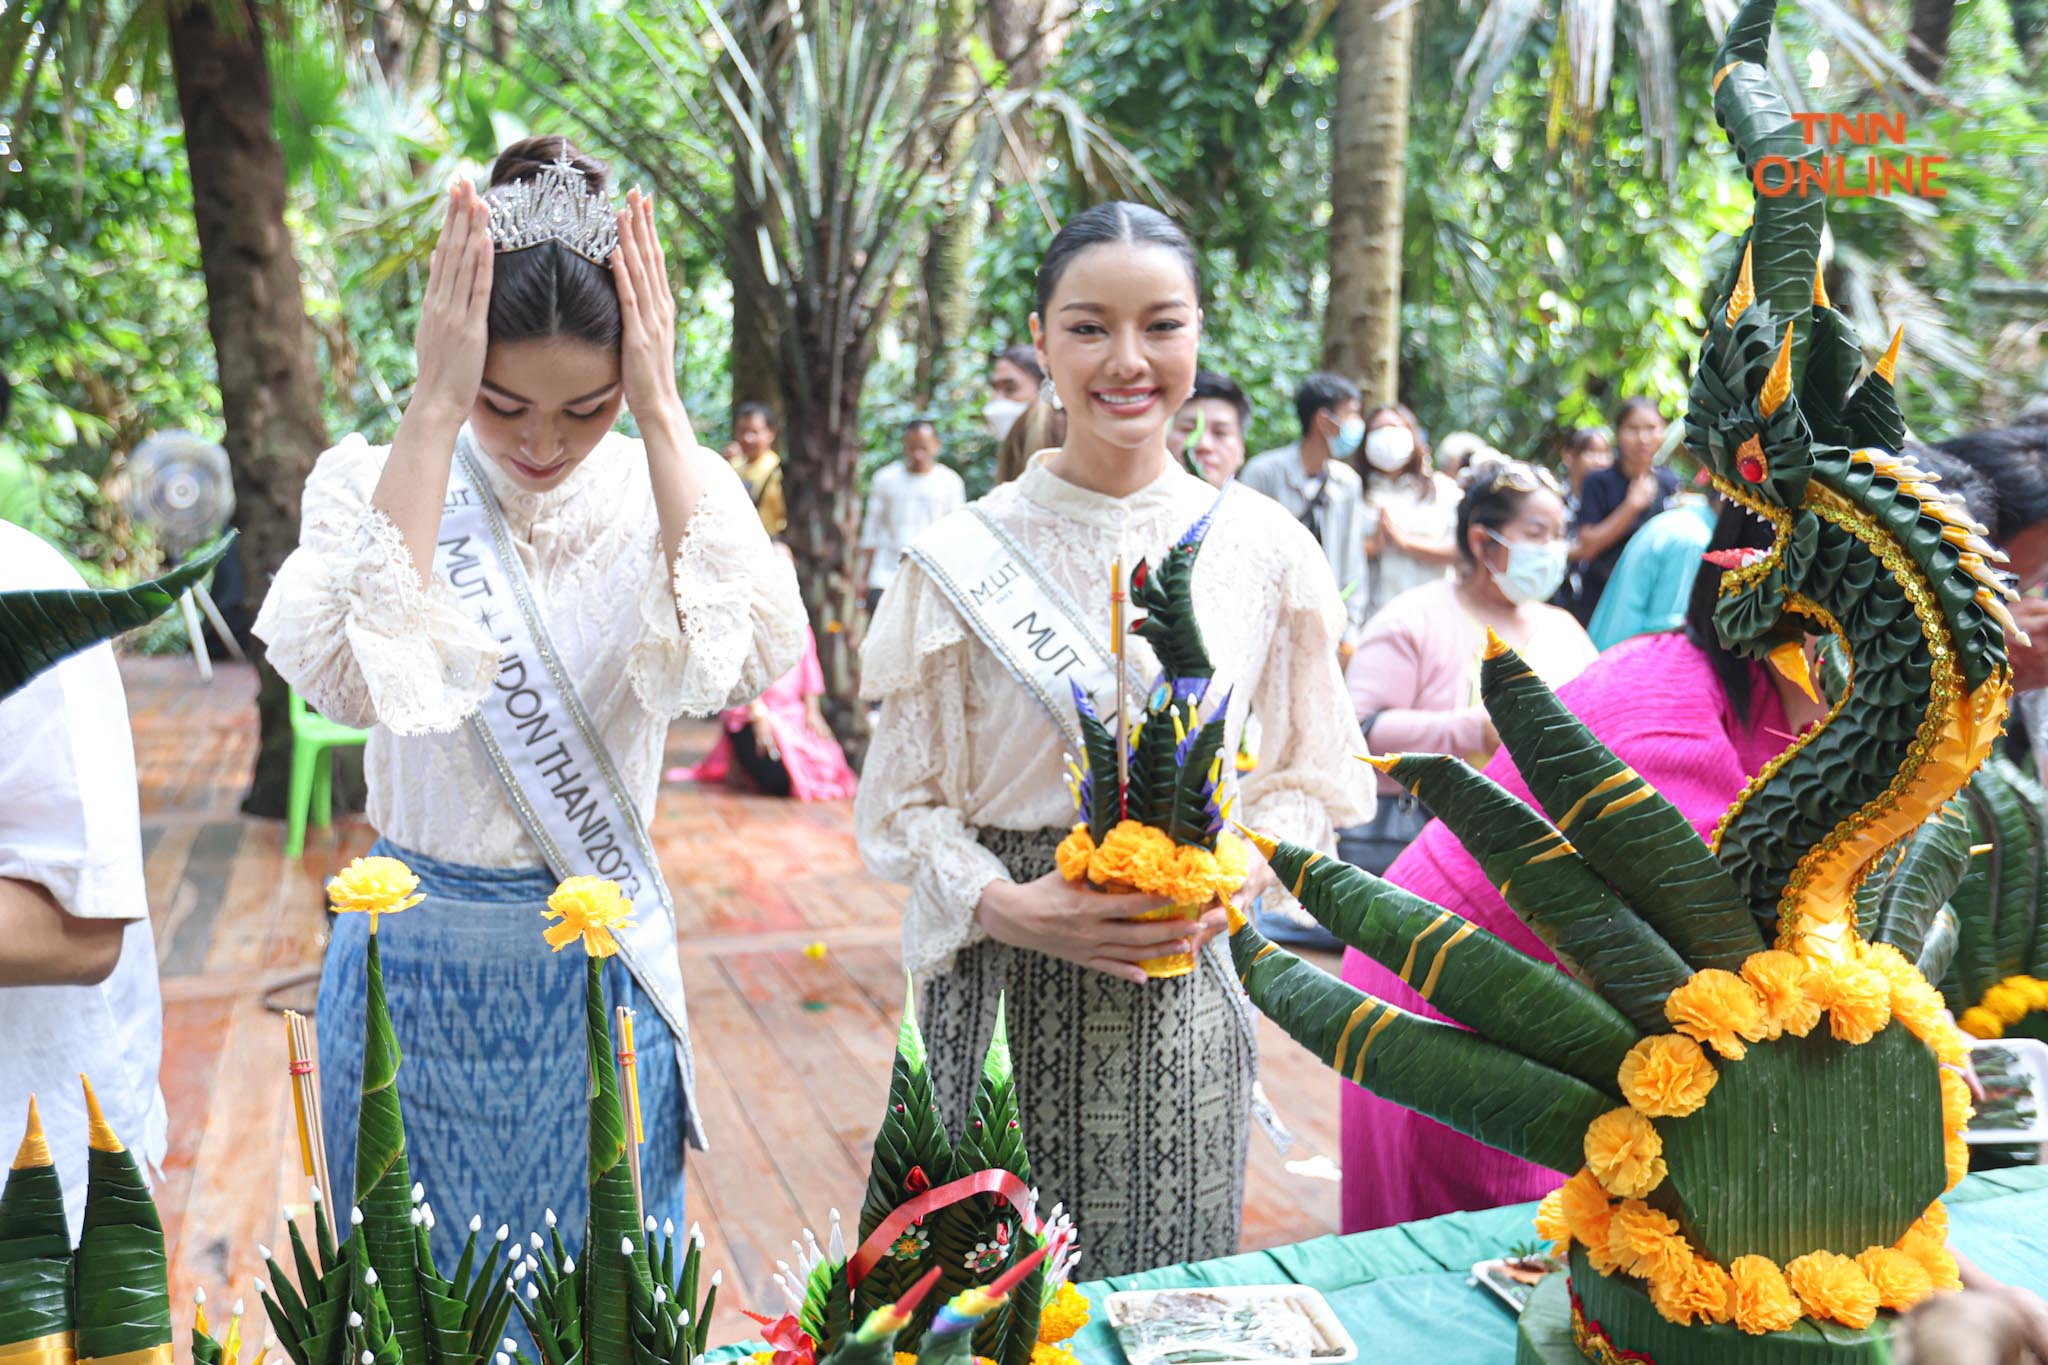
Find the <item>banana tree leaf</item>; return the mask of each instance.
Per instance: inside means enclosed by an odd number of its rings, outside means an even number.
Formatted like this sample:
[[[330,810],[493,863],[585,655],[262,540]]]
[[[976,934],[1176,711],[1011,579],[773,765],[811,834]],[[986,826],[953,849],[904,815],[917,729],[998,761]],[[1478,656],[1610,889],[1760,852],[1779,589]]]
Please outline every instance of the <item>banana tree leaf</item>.
[[[1210,779],[1211,769],[1220,753],[1225,735],[1227,712],[1227,697],[1225,704],[1190,738],[1180,759],[1180,770],[1175,783],[1171,816],[1165,830],[1176,843],[1213,850],[1220,830],[1220,819],[1216,802],[1217,786]]]
[[[1694,969],[1714,967],[1735,971],[1748,956],[1766,947],[1746,901],[1683,814],[1600,742],[1514,652],[1503,644],[1491,649],[1481,668],[1482,699],[1533,795],[1592,868]]]
[[[73,1254],[60,1180],[31,1098],[27,1129],[14,1165],[0,1194],[0,1348],[74,1330],[71,1286]]]
[[[1946,977],[1941,988],[1958,1014],[1975,1003],[1996,979],[1997,952],[1995,927],[2002,912],[2005,881],[1998,869],[2000,834],[1998,815],[2001,805],[2010,813],[2010,803],[1995,803],[1989,786],[1973,783],[1963,790],[1970,814],[1973,845],[1991,845],[1988,852],[1971,858],[1972,866],[1951,899],[1956,918],[1956,935]]]
[[[1641,1035],[1622,1014],[1587,987],[1552,966],[1535,961],[1467,920],[1348,864],[1293,844],[1279,843],[1267,855],[1276,874],[1318,921],[1348,944],[1395,972],[1441,1012],[1493,1041],[1583,1081],[1620,1102],[1616,1073],[1624,1056]]]
[[[236,532],[230,531],[213,545],[168,574],[128,588],[96,590],[57,589],[0,593],[0,700],[22,687],[39,673],[74,653],[149,623],[172,607],[186,587],[205,581],[233,543]]]
[[[2036,909],[2042,893],[2044,824],[2042,789],[2003,756],[1995,756],[1981,768],[1977,781],[1984,785],[1997,823],[1996,846],[1988,858],[1994,862],[1989,872],[1999,879],[1998,913],[1992,928],[1995,976],[2000,979],[2021,972],[2029,962],[2034,934]]]
[[[1163,707],[1148,714],[1130,758],[1127,803],[1127,817],[1163,831],[1171,824],[1176,781],[1179,772],[1176,757],[1178,743],[1170,710],[1177,704],[1169,700]]]
[[[403,1058],[388,1013],[382,978],[378,936],[373,931],[368,942],[365,1035],[357,1145],[355,1202],[364,1217],[359,1232],[366,1262],[377,1271],[378,1285],[389,1307],[401,1354],[408,1360],[425,1358],[427,1332],[421,1308],[417,1244],[412,1223],[411,1179],[397,1078]]]
[[[1233,927],[1229,944],[1235,967],[1255,1004],[1281,1028],[1347,1079],[1507,1153],[1563,1172],[1582,1162],[1586,1128],[1614,1103],[1590,1085],[1456,1026],[1420,1018],[1361,992],[1264,939],[1248,922]]]
[[[1664,999],[1692,975],[1677,953],[1586,866],[1575,850],[1542,816],[1456,757],[1403,755],[1394,760],[1389,774],[1412,790],[1449,827],[1510,905],[1577,978],[1596,990],[1638,1029],[1648,1034],[1666,1030]]]
[[[1938,912],[1925,937],[1919,955],[1915,960],[1916,967],[1928,981],[1942,983],[1940,989],[1950,1010],[1959,1014],[1975,1003],[1974,999],[1967,1001],[1962,1000],[1951,972],[1952,960],[1958,941],[1959,913],[1950,905],[1945,905]]]
[[[1007,1170],[1029,1186],[1033,1176],[1022,1129],[1013,1064],[1007,1044],[1006,1012],[999,997],[995,1029],[985,1057],[966,1126],[956,1144],[950,1179],[963,1179],[987,1170]],[[993,1194],[972,1196],[943,1212],[933,1239],[944,1269],[940,1282],[922,1304],[912,1326],[920,1333],[942,1302],[969,1287],[988,1283],[1010,1267],[1009,1259],[984,1272],[969,1272],[965,1263],[976,1244],[997,1240],[997,1226],[1005,1226],[1012,1247],[1011,1260],[1035,1250],[1039,1240],[1024,1231],[1015,1208]],[[1017,1286],[1004,1306],[989,1315],[975,1331],[975,1353],[1004,1365],[1028,1365],[1035,1342],[1045,1281],[1042,1265]]]
[[[1865,887],[1874,889],[1874,915],[1864,935],[1869,941],[1894,944],[1910,960],[1918,956],[1934,918],[1957,890],[1969,868],[1970,833],[1967,803],[1959,794],[1898,849],[1898,858],[1881,880],[1874,874]]]
[[[1121,817],[1115,737],[1097,715],[1087,694],[1076,685],[1073,690],[1084,743],[1087,768],[1081,781],[1079,819],[1086,823],[1092,840],[1099,846]]]

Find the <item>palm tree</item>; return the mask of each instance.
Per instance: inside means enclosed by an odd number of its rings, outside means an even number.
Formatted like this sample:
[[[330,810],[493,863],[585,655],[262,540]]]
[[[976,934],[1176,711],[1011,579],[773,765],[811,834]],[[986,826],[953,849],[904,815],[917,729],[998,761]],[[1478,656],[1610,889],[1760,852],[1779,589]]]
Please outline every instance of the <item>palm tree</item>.
[[[25,101],[47,63],[74,79],[148,80],[157,73],[152,55],[167,48],[174,92],[182,120],[225,426],[225,444],[233,470],[244,570],[251,584],[264,585],[298,541],[300,492],[306,475],[327,441],[313,343],[285,214],[287,191],[284,161],[273,128],[266,36],[277,17],[263,0],[145,0],[132,4],[99,4],[81,0],[19,0],[0,14],[0,108],[17,90]],[[290,736],[286,686],[271,670],[259,641],[252,654],[259,671],[260,748],[243,808],[255,814],[282,815],[289,770]]]
[[[1415,24],[1414,10],[1406,5],[1383,6],[1385,0],[1339,0],[1335,35],[1339,69],[1332,137],[1330,285],[1324,329],[1323,367],[1359,381],[1368,405],[1398,398],[1403,213],[1410,80]]]

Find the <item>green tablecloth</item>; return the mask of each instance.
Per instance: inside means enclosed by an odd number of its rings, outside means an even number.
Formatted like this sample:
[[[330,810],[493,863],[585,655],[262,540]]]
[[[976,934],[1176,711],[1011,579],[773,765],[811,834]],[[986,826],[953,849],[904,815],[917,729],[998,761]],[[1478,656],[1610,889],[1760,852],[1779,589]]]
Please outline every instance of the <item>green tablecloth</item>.
[[[1170,1267],[1079,1286],[1097,1308],[1094,1320],[1070,1343],[1084,1365],[1124,1365],[1124,1355],[1099,1310],[1105,1295],[1118,1290],[1223,1285],[1297,1283],[1318,1288],[1359,1346],[1361,1361],[1419,1360],[1438,1365],[1509,1363],[1515,1354],[1516,1320],[1496,1297],[1467,1281],[1470,1266],[1533,1239],[1534,1203],[1445,1216],[1349,1236],[1326,1237],[1265,1251]],[[2048,1168],[2023,1168],[1972,1175],[1949,1196],[1952,1245],[1990,1274],[2048,1295]],[[1086,1228],[1080,1229],[1085,1267]]]

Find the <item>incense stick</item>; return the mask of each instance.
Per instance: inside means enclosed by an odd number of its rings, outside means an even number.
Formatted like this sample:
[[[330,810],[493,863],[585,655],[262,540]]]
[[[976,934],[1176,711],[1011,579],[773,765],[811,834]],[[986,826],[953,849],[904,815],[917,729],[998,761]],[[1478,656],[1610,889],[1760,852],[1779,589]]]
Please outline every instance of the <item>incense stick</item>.
[[[1129,763],[1126,736],[1127,715],[1123,608],[1126,598],[1121,557],[1113,559],[1111,590],[1111,620],[1112,648],[1116,677],[1116,748],[1118,768],[1119,819],[1128,817],[1127,794]]]
[[[628,1133],[626,1147],[630,1174],[636,1202],[636,1213],[644,1213],[645,1203],[643,1194],[640,1146],[645,1140],[637,1076],[633,1021],[634,1013],[629,1007],[619,1006],[615,1010],[617,1058]]]
[[[317,1061],[317,1038],[305,1016],[295,1011],[286,1011],[289,1069],[304,1173],[324,1197],[331,1197],[321,1117]]]

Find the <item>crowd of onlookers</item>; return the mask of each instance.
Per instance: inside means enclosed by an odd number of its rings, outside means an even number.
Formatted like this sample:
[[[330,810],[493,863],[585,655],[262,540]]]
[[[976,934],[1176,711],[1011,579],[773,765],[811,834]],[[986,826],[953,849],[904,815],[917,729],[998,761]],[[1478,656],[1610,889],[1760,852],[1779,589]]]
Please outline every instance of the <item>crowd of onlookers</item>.
[[[1654,400],[1631,396],[1617,405],[1611,426],[1563,429],[1545,459],[1514,459],[1467,430],[1434,439],[1402,403],[1368,406],[1357,384],[1333,372],[1308,375],[1294,390],[1295,441],[1254,455],[1246,447],[1254,416],[1250,397],[1228,375],[1202,370],[1168,432],[1172,454],[1219,489],[1232,482],[1281,503],[1319,541],[1348,608],[1342,652],[1364,744],[1373,752],[1447,751],[1484,764],[1499,743],[1478,699],[1474,660],[1488,628],[1509,642],[1552,687],[1569,683],[1600,653],[1638,636],[1684,630],[1697,568],[1714,535],[1722,503],[1704,477],[1683,480],[1673,460],[1670,421]],[[966,502],[962,477],[943,462],[936,424],[918,417],[901,430],[902,456],[874,473],[864,502],[858,564],[865,609],[872,614],[913,537]],[[2005,535],[2040,535],[2048,558],[2048,405],[2009,429],[1972,433],[1912,453],[1970,489]],[[1016,344],[993,357],[982,416],[998,446],[996,482],[1016,478],[1036,453],[1061,445],[1066,415],[1043,395],[1044,377],[1032,347]],[[743,768],[760,790],[835,795],[852,788],[852,773],[836,769],[794,782],[776,768],[783,750],[828,733],[814,693],[796,689],[782,718],[768,699],[728,718]],[[773,536],[786,526],[775,416],[766,405],[741,405],[727,452]],[[1352,862],[1383,871],[1424,826],[1428,814],[1385,778],[1374,824],[1345,832],[1343,852]],[[2048,684],[2048,662],[2019,659],[2022,727],[2029,688]],[[2048,627],[2048,601],[2031,594],[2015,609],[2022,623]],[[2041,692],[2040,723],[2048,726],[2048,691]]]

